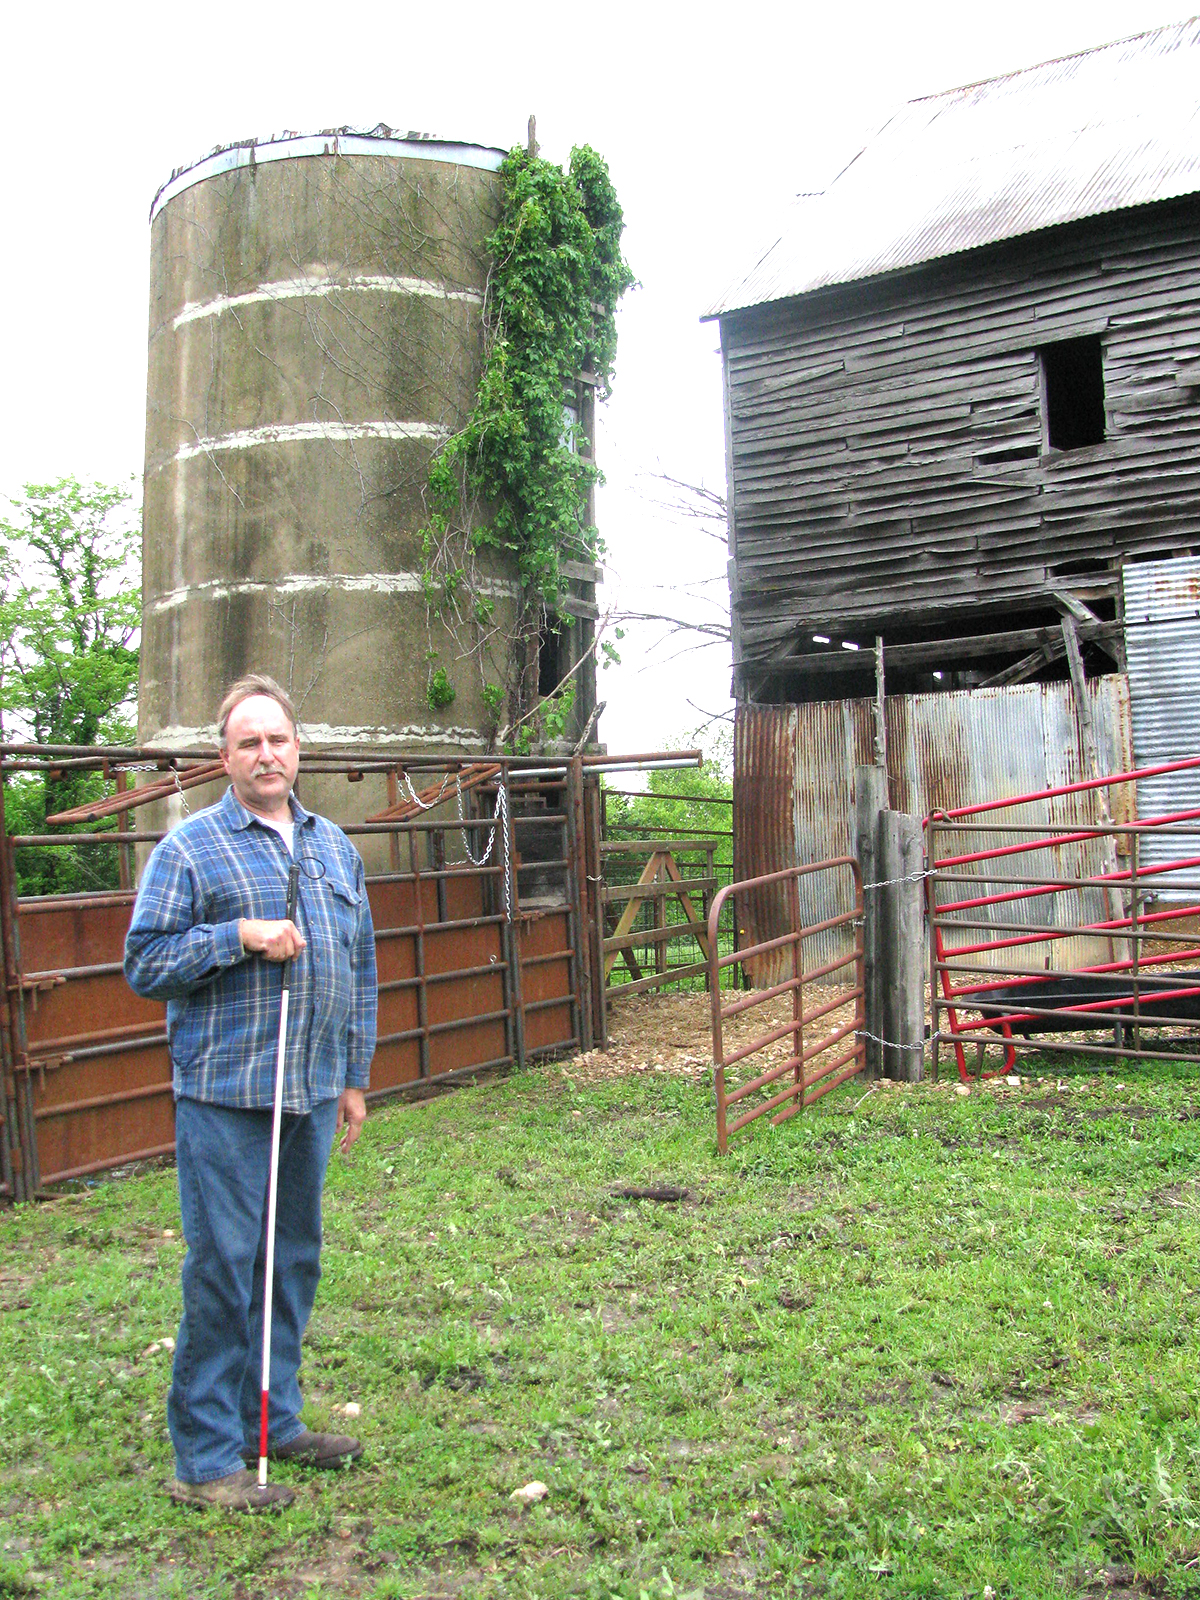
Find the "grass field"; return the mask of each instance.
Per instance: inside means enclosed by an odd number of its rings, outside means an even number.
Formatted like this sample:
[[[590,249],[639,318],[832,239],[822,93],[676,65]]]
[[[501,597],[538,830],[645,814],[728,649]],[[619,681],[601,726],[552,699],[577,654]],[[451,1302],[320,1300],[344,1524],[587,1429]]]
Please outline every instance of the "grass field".
[[[1195,1067],[1130,1068],[1119,1081],[1063,1071],[1015,1089],[849,1085],[778,1129],[765,1128],[718,1159],[707,1082],[670,1069],[603,1075],[595,1059],[533,1070],[420,1105],[377,1109],[351,1159],[334,1158],[327,1207],[326,1272],[305,1353],[310,1422],[346,1429],[349,1402],[368,1451],[360,1468],[327,1476],[277,1469],[300,1493],[290,1513],[256,1520],[173,1507],[162,1491],[172,1472],[163,1408],[182,1250],[171,1169],[105,1182],[53,1203],[0,1211],[0,1595],[148,1597],[507,1596],[733,1600],[738,1596],[1200,1596],[1200,1378],[1197,1369],[1200,1208],[1200,1084]],[[688,1190],[675,1204],[628,1198],[619,1189],[666,1185]],[[550,1492],[526,1510],[508,1496],[534,1478]]]

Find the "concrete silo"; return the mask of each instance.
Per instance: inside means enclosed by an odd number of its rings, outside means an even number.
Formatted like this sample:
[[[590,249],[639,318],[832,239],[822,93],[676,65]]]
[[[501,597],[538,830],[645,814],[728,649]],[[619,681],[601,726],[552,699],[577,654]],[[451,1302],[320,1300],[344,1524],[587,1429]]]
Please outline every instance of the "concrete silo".
[[[232,146],[174,174],[153,204],[145,501],[144,612],[139,728],[142,742],[191,745],[211,738],[215,703],[225,684],[247,669],[270,671],[294,692],[309,743],[323,745],[399,744],[411,752],[469,753],[483,749],[490,724],[477,670],[453,660],[454,642],[427,610],[422,584],[423,493],[430,454],[462,421],[473,400],[482,362],[482,306],[488,268],[484,242],[498,222],[501,151],[378,129],[364,134],[346,130]],[[516,570],[485,551],[476,586],[493,600],[502,632],[516,614]],[[451,672],[457,697],[436,712],[426,701],[431,650]]]

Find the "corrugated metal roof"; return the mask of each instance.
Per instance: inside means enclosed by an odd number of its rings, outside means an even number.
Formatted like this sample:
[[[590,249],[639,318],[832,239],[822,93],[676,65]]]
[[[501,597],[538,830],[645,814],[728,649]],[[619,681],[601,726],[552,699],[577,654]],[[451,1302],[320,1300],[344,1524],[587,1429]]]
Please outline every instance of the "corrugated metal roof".
[[[1200,19],[1196,18],[1082,53],[912,102],[900,110],[823,194],[798,197],[777,240],[747,275],[743,274],[707,314],[712,316],[898,270],[1060,224],[1200,191]]]
[[[1138,766],[1159,765],[1200,752],[1200,560],[1193,556],[1126,565],[1123,569],[1126,647],[1135,761]],[[1138,781],[1138,814],[1142,818],[1200,807],[1200,773],[1193,769]],[[1198,841],[1192,837],[1146,836],[1141,847],[1141,859],[1148,866],[1195,853]],[[1181,877],[1194,883],[1197,874],[1188,871]]]

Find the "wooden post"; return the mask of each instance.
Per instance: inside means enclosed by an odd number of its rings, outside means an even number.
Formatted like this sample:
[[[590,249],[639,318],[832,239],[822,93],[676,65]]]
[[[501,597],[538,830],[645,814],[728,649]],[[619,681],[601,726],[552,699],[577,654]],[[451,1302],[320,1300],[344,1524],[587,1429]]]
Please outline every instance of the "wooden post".
[[[923,1078],[925,940],[921,875],[923,867],[923,833],[920,818],[886,810],[881,817],[878,862],[882,879],[889,886],[881,894],[883,905],[880,957],[882,1008],[882,1029],[876,1029],[888,1043],[882,1048],[882,1068],[888,1078],[917,1083]]]
[[[865,1061],[867,1076],[878,1077],[882,1071],[881,1046],[870,1035],[883,1037],[880,956],[881,942],[882,892],[871,887],[884,878],[878,863],[880,817],[887,808],[887,773],[881,766],[855,768],[855,851],[862,873],[864,909],[863,941],[864,957],[864,1006],[867,1032]]]
[[[875,728],[874,751],[876,765],[887,771],[887,741],[885,707],[885,681],[884,642],[882,636],[876,636],[875,648],[876,695],[874,708]]]
[[[1069,613],[1061,618],[1061,628],[1070,671],[1083,757],[1088,777],[1102,778],[1099,757],[1075,619]],[[1100,854],[1104,873],[1116,873],[1118,865],[1114,838],[1109,834],[1101,840]],[[1105,888],[1102,893],[1109,920],[1119,920],[1123,914],[1122,898],[1115,889]],[[1094,790],[1097,800],[1098,821],[1104,825],[1111,825],[1113,820],[1106,787]],[[1116,960],[1115,941],[1110,937],[1108,941],[1110,959]],[[1126,941],[1126,956],[1131,954],[1131,941]]]

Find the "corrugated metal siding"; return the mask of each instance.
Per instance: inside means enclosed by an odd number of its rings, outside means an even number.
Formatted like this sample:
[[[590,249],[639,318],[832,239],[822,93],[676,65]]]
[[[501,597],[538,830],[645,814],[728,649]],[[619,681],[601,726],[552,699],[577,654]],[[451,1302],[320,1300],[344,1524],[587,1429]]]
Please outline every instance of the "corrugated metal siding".
[[[920,815],[1075,782],[1085,778],[1070,684],[1024,684],[989,690],[892,697],[887,702],[890,801],[894,809]],[[852,851],[854,768],[872,761],[872,701],[856,700],[784,706],[738,706],[735,743],[735,795],[747,796],[736,812],[735,869],[738,879]],[[1088,692],[1101,764],[1105,771],[1126,770],[1132,758],[1125,678],[1113,676],[1088,681]],[[1027,922],[1030,927],[1064,926],[1105,916],[1101,892],[1084,891],[997,912],[999,920]],[[1021,865],[1002,868],[1004,875],[1081,876],[1101,870],[1099,846],[1092,842],[1027,856]],[[1098,820],[1094,794],[1066,796],[1004,813],[1004,822],[1071,826]],[[835,881],[818,878],[801,883],[803,920],[814,923],[843,909]],[[773,937],[784,925],[782,900],[751,905],[744,942]],[[1055,949],[1055,965],[1070,966],[1108,957],[1106,941],[1064,940]],[[811,966],[845,947],[833,933],[805,955]],[[1132,797],[1119,790],[1112,797],[1115,817],[1132,817]],[[778,970],[755,972],[759,985],[779,980]],[[987,844],[1020,842],[1016,834],[988,836]],[[794,830],[790,842],[783,835],[789,816]],[[756,819],[743,836],[747,812]],[[769,854],[759,843],[770,834]]]
[[[774,245],[711,309],[713,316],[883,274],[1067,222],[1196,192],[1200,187],[1200,20],[1193,20],[967,87],[911,102],[894,116],[824,194],[799,198]]]
[[[1126,648],[1135,759],[1139,766],[1157,765],[1200,753],[1200,559],[1194,556],[1126,565],[1123,572]],[[1193,770],[1142,780],[1138,786],[1138,814],[1147,817],[1200,806],[1200,771]],[[1140,855],[1147,865],[1161,863],[1185,853],[1196,853],[1200,841],[1164,838],[1146,837]]]
[[[796,707],[738,706],[735,719],[734,824],[734,877],[738,880],[761,876],[796,864],[796,838],[795,787]],[[743,947],[769,935],[754,931],[765,927],[780,931],[788,922],[784,890],[772,887],[737,897],[739,944]],[[776,953],[749,963],[756,983],[762,988],[781,979],[781,957]]]
[[[1073,690],[1067,682],[895,698],[887,703],[892,804],[898,809],[921,815],[1083,781],[1091,775],[1080,751]],[[1087,682],[1101,771],[1127,771],[1130,754],[1126,680],[1116,675]],[[1042,928],[1069,926],[1106,917],[1103,891],[1088,890],[1002,907],[980,916]],[[992,867],[1002,877],[1086,876],[1103,871],[1102,844],[1091,841],[1030,854]],[[982,823],[1067,827],[1099,820],[1096,795],[1086,792],[1023,805]],[[1062,969],[1108,958],[1107,941],[1067,939],[1053,946],[1052,966]],[[939,855],[1026,842],[1029,836],[1015,833],[972,834],[962,843],[939,846]],[[1124,788],[1113,793],[1112,811],[1118,819],[1132,817],[1133,796]],[[961,869],[980,880],[980,893],[990,892],[986,865]],[[1047,950],[1038,947],[1029,959],[1040,968]],[[983,936],[976,932],[963,937],[968,944]],[[942,899],[960,897],[949,886]],[[1011,951],[1001,959],[1020,962]]]

